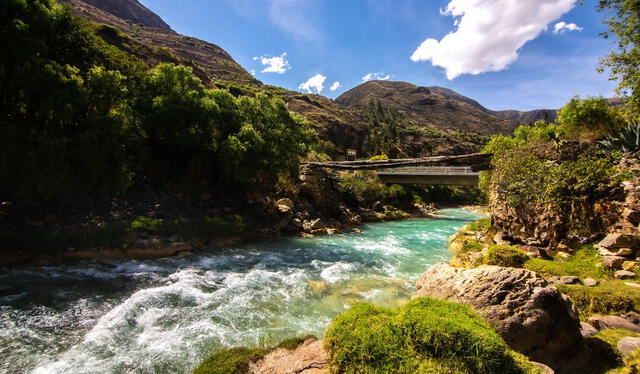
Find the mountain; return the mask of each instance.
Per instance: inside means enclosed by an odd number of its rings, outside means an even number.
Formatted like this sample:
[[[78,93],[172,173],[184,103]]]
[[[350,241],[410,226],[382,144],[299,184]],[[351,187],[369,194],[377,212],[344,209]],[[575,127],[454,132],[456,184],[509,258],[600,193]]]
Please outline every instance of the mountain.
[[[170,26],[164,22],[161,18],[136,0],[111,0],[107,1],[103,0],[82,0],[84,3],[103,10],[113,15],[126,20],[129,20],[141,26],[152,27],[167,30],[171,30]]]
[[[556,121],[557,116],[557,110],[553,109],[540,109],[528,111],[507,110],[499,111],[494,111],[486,108],[476,101],[460,94],[452,90],[446,88],[435,86],[426,87],[433,92],[440,94],[449,98],[467,103],[488,114],[507,120],[525,124],[529,124],[540,120],[545,119],[550,122]]]
[[[118,29],[122,33],[113,32],[106,28],[98,29],[98,33],[107,41],[146,61],[150,65],[165,62],[179,63],[192,66],[196,74],[206,83],[216,80],[232,81],[245,84],[261,84],[233,59],[225,50],[214,44],[195,38],[176,33],[158,16],[142,5],[136,0],[63,0],[62,3],[66,4],[79,16],[99,24],[112,26]]]
[[[523,111],[511,110],[495,111],[491,111],[492,114],[498,117],[514,121],[525,124],[530,124],[540,120],[545,120],[548,122],[554,122],[557,118],[557,110],[553,109],[537,109],[539,110]]]
[[[408,122],[416,126],[440,130],[446,130],[453,131],[458,130],[483,135],[490,135],[498,133],[508,133],[514,130],[517,124],[511,121],[499,118],[491,114],[477,102],[447,89],[439,87],[421,87],[405,82],[383,81],[368,81],[344,93],[337,98],[336,102],[351,108],[366,110],[372,101],[380,101],[383,107],[395,109],[403,115]]]
[[[96,33],[111,44],[143,60],[150,66],[165,62],[188,65],[193,68],[194,73],[210,87],[226,88],[234,95],[251,95],[258,90],[282,97],[287,103],[290,110],[304,115],[317,131],[321,139],[332,141],[342,152],[349,148],[361,150],[372,129],[367,110],[368,102],[372,99],[379,99],[383,105],[401,111],[408,122],[408,127],[403,129],[394,151],[400,156],[421,156],[437,154],[452,154],[478,151],[488,136],[497,133],[507,133],[515,129],[515,122],[499,118],[475,101],[445,88],[437,87],[419,87],[405,82],[368,82],[345,93],[335,101],[320,95],[310,95],[262,84],[237,63],[225,50],[214,44],[195,38],[176,33],[158,16],[135,0],[60,0],[71,8],[75,14],[96,24]]]

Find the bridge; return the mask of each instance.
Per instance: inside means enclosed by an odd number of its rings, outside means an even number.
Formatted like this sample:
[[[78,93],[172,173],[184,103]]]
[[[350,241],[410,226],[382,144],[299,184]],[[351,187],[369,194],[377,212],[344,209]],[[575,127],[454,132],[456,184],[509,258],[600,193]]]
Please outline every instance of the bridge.
[[[476,153],[472,154],[449,156],[437,156],[420,158],[377,160],[320,162],[309,162],[305,164],[309,167],[324,168],[343,170],[374,170],[382,182],[388,184],[414,184],[437,185],[477,185],[479,180],[479,171],[490,169],[490,162],[491,154]]]

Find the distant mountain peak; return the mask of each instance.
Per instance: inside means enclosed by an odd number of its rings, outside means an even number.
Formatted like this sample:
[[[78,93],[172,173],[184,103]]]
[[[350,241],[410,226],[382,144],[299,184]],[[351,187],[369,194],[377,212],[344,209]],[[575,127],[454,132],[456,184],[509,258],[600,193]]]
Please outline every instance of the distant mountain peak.
[[[497,117],[477,102],[446,88],[438,87],[421,87],[407,82],[397,81],[368,81],[340,95],[335,101],[348,107],[366,110],[372,100],[380,101],[383,107],[394,109],[403,114],[406,120],[413,125],[439,130],[459,130],[484,135],[490,135],[498,133],[510,133],[515,127],[515,123]]]

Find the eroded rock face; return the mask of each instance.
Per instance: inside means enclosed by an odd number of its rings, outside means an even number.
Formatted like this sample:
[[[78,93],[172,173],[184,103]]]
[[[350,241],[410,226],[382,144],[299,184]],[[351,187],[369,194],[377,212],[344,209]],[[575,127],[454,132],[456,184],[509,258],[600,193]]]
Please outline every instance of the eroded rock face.
[[[554,287],[550,286],[544,278],[529,270],[485,265],[474,269],[466,270],[453,267],[447,264],[442,263],[434,266],[422,275],[416,285],[416,297],[433,297],[466,304],[484,316],[511,348],[528,356],[533,360],[544,363],[557,370],[577,353],[582,341],[577,312],[569,300]]]

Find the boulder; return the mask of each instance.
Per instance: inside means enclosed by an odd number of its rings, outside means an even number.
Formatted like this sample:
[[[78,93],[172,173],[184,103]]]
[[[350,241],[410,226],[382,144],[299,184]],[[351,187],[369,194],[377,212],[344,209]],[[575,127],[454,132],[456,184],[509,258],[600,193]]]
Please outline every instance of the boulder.
[[[283,213],[287,213],[291,212],[291,208],[285,205],[277,205],[277,208],[278,212]]]
[[[636,288],[640,288],[640,284],[639,283],[631,282],[625,282],[624,284],[627,286]]]
[[[293,201],[289,198],[285,198],[278,200],[275,204],[279,206],[282,205],[287,207],[291,210],[293,210],[295,205]]]
[[[549,257],[546,252],[546,251],[538,247],[532,246],[526,245],[528,246],[520,246],[519,248],[526,252],[529,257],[541,259],[549,259]]]
[[[635,253],[632,249],[628,248],[618,248],[610,250],[604,248],[600,248],[598,251],[601,257],[602,256],[618,256],[627,257],[631,256]]]
[[[595,246],[598,248],[604,248],[610,250],[620,248],[632,248],[640,243],[640,238],[636,236],[632,235],[624,234],[609,234]]]
[[[506,235],[503,231],[499,231],[501,232],[496,233],[493,239],[494,242],[498,245],[512,245],[512,242],[508,240],[507,236]]]
[[[564,276],[556,277],[558,276],[554,276],[547,279],[548,282],[554,284],[571,285],[579,283],[579,278],[575,276]]]
[[[632,224],[636,224],[640,223],[640,211],[632,209],[626,208],[625,208],[623,212],[623,218],[632,223]]]
[[[618,352],[619,350],[623,357],[629,356],[632,352],[640,348],[640,337],[623,337],[618,341],[617,346]]]
[[[592,336],[598,333],[597,329],[591,325],[585,322],[581,322],[580,325],[580,331],[583,338],[587,338]]]
[[[509,268],[484,265],[474,269],[464,270],[442,263],[434,266],[422,274],[416,285],[416,297],[422,296],[439,298],[466,304],[484,316],[511,348],[528,356],[533,360],[548,365],[556,370],[577,354],[582,339],[577,312],[567,297],[536,273],[525,269]]]
[[[588,322],[597,329],[601,331],[607,329],[624,329],[637,332],[640,332],[640,326],[633,323],[624,318],[617,316],[606,316],[596,315],[589,318]]]
[[[614,275],[615,278],[620,280],[633,278],[637,275],[636,274],[630,271],[624,270],[619,270],[615,272]]]
[[[611,269],[620,269],[623,263],[628,260],[624,257],[618,256],[602,256],[601,258],[604,266]]]
[[[279,348],[269,353],[256,362],[250,364],[248,373],[255,374],[299,373],[310,374],[329,374],[328,356],[323,348],[322,341],[314,338],[309,338],[294,350],[290,350],[283,348]]]
[[[594,287],[598,285],[598,281],[592,278],[585,278],[583,281],[583,285],[587,287]]]
[[[319,230],[325,228],[324,222],[319,218],[311,220],[305,220],[303,224],[304,231],[307,232],[311,232],[315,230]]]

